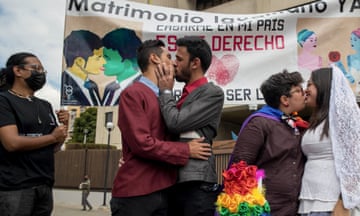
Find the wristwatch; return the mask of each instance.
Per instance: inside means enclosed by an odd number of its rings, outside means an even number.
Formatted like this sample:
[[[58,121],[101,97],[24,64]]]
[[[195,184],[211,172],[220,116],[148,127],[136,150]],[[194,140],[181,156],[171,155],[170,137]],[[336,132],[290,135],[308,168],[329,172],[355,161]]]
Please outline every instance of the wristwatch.
[[[168,89],[165,89],[161,91],[161,94],[172,94],[172,91]]]

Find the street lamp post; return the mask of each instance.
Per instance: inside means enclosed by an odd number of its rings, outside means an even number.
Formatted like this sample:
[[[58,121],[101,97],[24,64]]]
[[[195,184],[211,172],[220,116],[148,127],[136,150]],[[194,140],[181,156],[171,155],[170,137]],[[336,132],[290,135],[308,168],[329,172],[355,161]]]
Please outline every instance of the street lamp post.
[[[106,162],[105,167],[104,184],[104,193],[103,202],[103,206],[106,206],[106,199],[107,181],[109,165],[109,161],[110,145],[110,134],[114,127],[114,124],[111,122],[107,122],[106,125],[106,129],[108,130],[108,134],[107,151]]]
[[[83,178],[86,174],[87,176],[87,155],[88,151],[87,142],[87,136],[88,132],[89,132],[87,128],[86,127],[83,131],[84,135],[83,143],[85,146],[85,152],[84,167],[84,173]]]

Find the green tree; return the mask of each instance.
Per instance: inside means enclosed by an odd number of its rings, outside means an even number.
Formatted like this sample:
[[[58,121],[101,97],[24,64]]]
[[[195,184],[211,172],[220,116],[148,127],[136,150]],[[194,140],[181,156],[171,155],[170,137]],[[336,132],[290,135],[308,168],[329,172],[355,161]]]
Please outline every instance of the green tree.
[[[96,126],[97,112],[97,108],[93,107],[89,108],[87,108],[84,112],[80,114],[80,117],[76,118],[74,122],[72,138],[70,142],[79,143],[83,142],[84,136],[84,130],[87,129],[88,133],[86,142],[89,143],[95,143]]]

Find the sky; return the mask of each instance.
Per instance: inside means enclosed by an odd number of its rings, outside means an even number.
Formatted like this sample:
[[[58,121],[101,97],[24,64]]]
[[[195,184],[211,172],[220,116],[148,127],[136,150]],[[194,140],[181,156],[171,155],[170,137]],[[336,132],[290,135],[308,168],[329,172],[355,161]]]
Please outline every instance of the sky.
[[[47,100],[52,104],[54,109],[60,109],[60,89],[62,66],[62,50],[64,33],[65,11],[66,0],[33,0],[29,1],[19,0],[0,0],[0,68],[4,67],[8,58],[15,53],[24,51],[33,53],[39,58],[45,68],[48,72],[47,77],[47,84],[40,90],[35,95]]]

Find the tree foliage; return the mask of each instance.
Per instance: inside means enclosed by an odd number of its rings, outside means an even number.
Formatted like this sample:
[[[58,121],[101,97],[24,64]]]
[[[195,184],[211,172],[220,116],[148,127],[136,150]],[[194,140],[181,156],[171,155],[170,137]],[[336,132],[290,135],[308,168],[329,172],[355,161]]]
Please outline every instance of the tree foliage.
[[[79,143],[83,142],[84,138],[84,131],[86,128],[88,132],[86,142],[89,143],[95,143],[96,126],[97,112],[97,108],[93,107],[89,108],[87,108],[84,112],[80,114],[80,117],[76,118],[74,122],[73,128],[73,132],[71,142]]]

